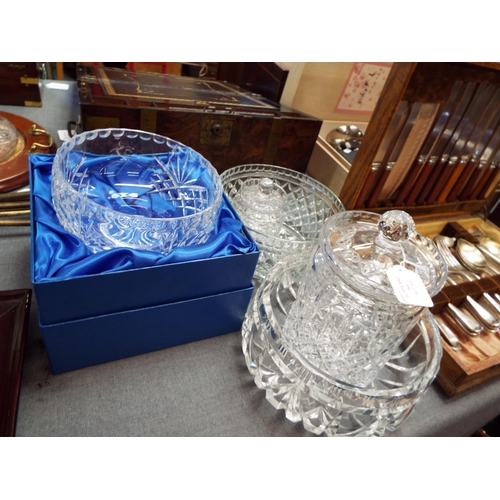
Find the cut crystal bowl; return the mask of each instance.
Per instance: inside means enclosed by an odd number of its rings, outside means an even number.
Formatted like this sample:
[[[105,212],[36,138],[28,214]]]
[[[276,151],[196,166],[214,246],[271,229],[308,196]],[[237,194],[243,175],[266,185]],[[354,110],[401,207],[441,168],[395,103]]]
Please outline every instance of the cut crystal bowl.
[[[242,346],[246,364],[257,386],[265,391],[267,400],[277,409],[283,409],[287,419],[293,422],[302,422],[305,429],[317,435],[338,436],[380,436],[401,426],[434,379],[438,372],[442,355],[442,347],[437,327],[429,311],[425,312],[417,324],[398,347],[394,349],[390,357],[370,385],[361,387],[338,380],[316,363],[312,363],[301,351],[291,344],[283,327],[289,312],[296,299],[299,286],[308,264],[309,252],[286,257],[272,269],[259,287],[248,308],[242,328]]]
[[[147,250],[168,254],[176,247],[200,244],[207,241],[217,222],[222,200],[223,190],[219,174],[209,161],[190,148],[174,140],[148,132],[125,129],[101,129],[85,132],[73,137],[59,148],[53,162],[52,177],[52,199],[58,218],[65,230],[78,237],[94,252],[120,247]]]
[[[244,224],[252,235],[261,252],[254,276],[258,281],[263,280],[271,268],[284,256],[301,252],[312,247],[317,242],[324,223],[331,215],[345,210],[339,198],[328,188],[308,175],[278,166],[259,164],[245,164],[228,169],[221,174],[223,188]],[[265,189],[266,183],[272,181],[275,185],[270,192],[273,196],[268,197],[268,203],[256,196],[252,205],[250,198],[252,194],[251,188],[259,185]],[[278,227],[272,227],[268,222],[277,205],[280,207],[281,214]],[[252,213],[252,206],[257,208]],[[264,218],[268,223],[261,223]]]

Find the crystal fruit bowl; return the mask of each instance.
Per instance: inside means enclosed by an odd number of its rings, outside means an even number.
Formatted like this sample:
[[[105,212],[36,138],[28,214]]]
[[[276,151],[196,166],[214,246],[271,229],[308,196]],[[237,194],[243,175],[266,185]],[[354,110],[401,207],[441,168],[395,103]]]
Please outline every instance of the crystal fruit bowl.
[[[284,256],[302,252],[316,244],[322,227],[327,218],[334,214],[344,210],[344,206],[336,195],[324,185],[307,175],[293,170],[277,166],[260,164],[245,164],[228,169],[221,174],[223,188],[237,212],[256,242],[261,252],[254,276],[259,281],[263,280],[271,268]],[[265,204],[256,194],[252,204],[251,196],[257,183],[264,187],[271,180],[274,184],[274,188],[269,187],[269,203]],[[277,210],[281,213],[277,227],[272,227],[269,222]],[[279,210],[275,207],[279,206],[277,202],[281,204]]]
[[[125,129],[101,129],[85,132],[75,136],[61,146],[58,150],[53,163],[52,176],[52,199],[58,218],[65,230],[79,238],[94,252],[120,247],[152,251],[168,254],[176,247],[200,244],[206,242],[217,223],[223,192],[220,176],[210,162],[190,148],[174,140],[148,132]]]

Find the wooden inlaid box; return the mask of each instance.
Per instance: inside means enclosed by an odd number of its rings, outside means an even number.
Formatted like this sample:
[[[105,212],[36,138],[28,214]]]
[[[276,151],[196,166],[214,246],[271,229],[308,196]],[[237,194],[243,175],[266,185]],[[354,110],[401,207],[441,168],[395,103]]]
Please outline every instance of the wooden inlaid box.
[[[31,62],[0,62],[0,104],[33,107],[40,107],[42,106],[39,82],[39,72],[37,63]]]
[[[192,148],[211,161],[220,173],[234,166],[250,163],[261,163],[277,165],[305,173],[321,124],[321,120],[268,100],[257,94],[246,92],[227,82],[154,73],[128,71],[116,68],[83,65],[78,67],[77,72],[82,131],[115,127],[144,130],[172,138]]]

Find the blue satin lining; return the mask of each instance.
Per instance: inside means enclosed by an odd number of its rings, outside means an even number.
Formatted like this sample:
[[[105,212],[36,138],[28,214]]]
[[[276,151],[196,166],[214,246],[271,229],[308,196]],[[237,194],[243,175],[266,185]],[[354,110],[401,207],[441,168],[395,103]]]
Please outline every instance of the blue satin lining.
[[[80,276],[99,274],[215,257],[245,254],[258,251],[258,247],[242,233],[242,222],[235,218],[224,198],[217,226],[207,242],[199,245],[175,248],[170,254],[164,255],[154,252],[121,248],[93,253],[76,237],[66,232],[60,224],[52,205],[51,196],[51,171],[54,155],[30,155],[31,169],[31,186],[33,199],[32,214],[35,228],[33,237],[35,250],[33,271],[35,283]]]

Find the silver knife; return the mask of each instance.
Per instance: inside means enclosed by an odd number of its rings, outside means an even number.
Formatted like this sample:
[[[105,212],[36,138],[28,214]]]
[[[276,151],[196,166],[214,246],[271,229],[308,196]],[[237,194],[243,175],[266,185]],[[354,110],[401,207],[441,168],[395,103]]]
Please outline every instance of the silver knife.
[[[499,95],[500,90],[495,85],[485,84],[486,86],[480,88],[464,115],[453,136],[456,137],[455,143],[448,146],[443,153],[444,155],[448,154],[451,156],[459,156],[464,153],[463,151],[469,140],[474,133],[476,128],[482,117],[482,113],[486,110],[493,99]]]
[[[379,199],[380,195],[393,167],[395,162],[399,155],[411,131],[415,121],[422,107],[422,103],[418,102],[412,103],[409,115],[402,127],[396,141],[392,146],[392,148],[387,151],[384,159],[381,163],[380,167],[382,171],[377,180],[374,187],[367,200],[366,205],[368,207],[374,207],[376,203]]]
[[[472,99],[479,88],[479,85],[473,82],[469,82],[466,86],[464,92],[453,113],[450,117],[446,125],[446,129],[441,135],[438,140],[429,153],[429,156],[433,156],[437,158],[441,157],[443,154],[445,149],[452,139],[456,129],[459,124],[464,113],[470,104]]]
[[[440,107],[438,103],[423,103],[408,136],[405,141],[402,148],[395,157],[394,165],[387,180],[380,196],[381,199],[391,199],[405,178],[414,160],[422,146],[426,138],[438,112]]]
[[[365,181],[356,201],[355,208],[361,208],[367,206],[367,200],[370,194],[375,188],[377,180],[385,168],[391,151],[407,119],[410,112],[410,103],[407,101],[401,101],[394,115],[374,158],[374,162],[368,176]]]
[[[468,126],[464,128],[462,135],[456,143],[447,164],[442,169],[440,178],[436,182],[427,199],[427,203],[444,203],[448,198],[453,189],[455,184],[463,185],[477,164],[478,158],[477,154],[470,154],[478,152],[480,155],[485,147],[489,136],[487,134],[489,125],[493,120],[496,125],[500,116],[500,88],[497,88],[488,100],[478,103],[478,118],[474,121],[473,116],[470,120]],[[485,107],[482,113],[480,107]]]
[[[397,194],[394,201],[394,206],[400,206],[404,204],[419,175],[423,169],[430,153],[446,130],[446,126],[453,115],[464,94],[466,87],[464,82],[459,81],[455,83],[445,104],[441,113],[436,121],[434,127],[423,144],[418,156],[410,168],[408,173]]]
[[[434,318],[438,327],[440,331],[443,336],[454,350],[461,350],[462,348],[458,338],[455,334],[442,319],[434,315]]]
[[[418,205],[423,204],[429,192],[439,176],[440,169],[442,168],[444,160],[442,159],[443,153],[450,143],[454,143],[453,138],[457,127],[464,113],[470,104],[472,98],[480,85],[471,82],[466,85],[465,91],[461,99],[449,120],[444,131],[439,138],[437,142],[432,148],[422,172],[422,177],[417,184],[414,195],[408,198],[405,204],[412,205],[414,201]]]
[[[464,312],[452,303],[448,303],[446,307],[447,308],[446,313],[462,327],[468,334],[472,336],[476,336],[480,334],[483,330],[481,324],[468,314]]]
[[[419,197],[420,203],[426,202],[428,204],[434,203],[439,196],[449,174],[460,159],[459,157],[462,150],[473,131],[474,127],[485,107],[492,97],[496,88],[493,84],[481,84],[465,111],[434,169],[433,174],[429,179],[429,188],[425,197]]]
[[[479,199],[484,199],[489,195],[491,190],[495,189],[494,181],[498,172],[500,168],[500,150],[498,150],[493,158],[491,162],[486,168],[486,170],[480,177],[469,196],[468,199],[472,200]]]
[[[499,153],[500,151],[500,122],[499,122],[488,143],[487,147],[485,148],[477,165],[463,186],[460,190],[456,199],[463,201],[468,200],[479,181],[486,175],[487,171],[495,168],[497,163],[500,159]]]
[[[470,154],[470,158],[455,184],[446,196],[446,202],[452,202],[458,200],[460,195],[467,185],[470,179],[473,183],[478,177],[481,170],[487,167],[487,163],[494,153],[496,147],[500,146],[500,97],[496,110],[475,145],[470,149],[475,137],[473,137],[466,147],[465,153]],[[438,199],[438,203],[443,201]]]
[[[462,99],[466,90],[465,82],[458,81],[453,87],[449,97],[443,108],[443,110],[436,123],[433,129],[427,138],[420,152],[420,155],[427,159],[427,157],[437,145],[438,140],[442,140],[441,138],[445,133],[446,127],[454,114],[455,110]],[[475,85],[469,85],[467,88],[473,89]]]

